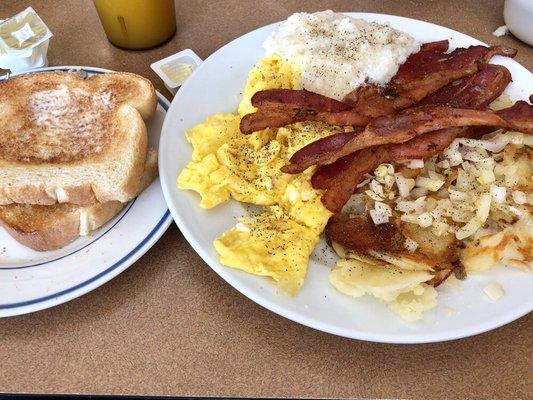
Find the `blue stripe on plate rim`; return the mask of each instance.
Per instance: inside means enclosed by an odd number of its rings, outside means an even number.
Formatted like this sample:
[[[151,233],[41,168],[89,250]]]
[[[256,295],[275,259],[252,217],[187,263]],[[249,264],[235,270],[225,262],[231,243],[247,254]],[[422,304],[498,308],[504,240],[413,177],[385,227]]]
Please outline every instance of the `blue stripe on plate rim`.
[[[103,277],[124,264],[138,252],[159,230],[168,220],[172,220],[168,208],[162,217],[146,237],[126,255],[118,261],[105,270],[96,275],[91,278],[72,287],[53,294],[30,300],[27,300],[15,303],[0,304],[0,309],[11,309],[35,304],[56,298],[72,292],[81,288]],[[16,267],[0,268],[0,271],[5,270],[19,269],[40,266],[51,263],[69,256],[94,243],[104,236],[128,213],[136,199],[134,199],[123,214],[115,224],[100,236],[88,244],[68,254],[46,262],[25,266]],[[33,72],[56,71],[82,70],[94,74],[100,74],[112,71],[109,70],[92,68],[90,67],[64,67],[62,68],[44,68]],[[158,103],[165,111],[168,111],[169,103],[161,94],[157,93]]]

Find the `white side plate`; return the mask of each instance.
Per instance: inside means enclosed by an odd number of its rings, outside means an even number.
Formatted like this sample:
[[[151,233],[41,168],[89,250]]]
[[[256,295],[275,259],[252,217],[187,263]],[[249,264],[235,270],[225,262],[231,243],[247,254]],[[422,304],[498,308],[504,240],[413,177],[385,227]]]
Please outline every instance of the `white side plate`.
[[[63,248],[55,251],[45,252],[36,252],[18,243],[0,226],[0,317],[29,313],[54,306],[78,297],[100,286],[123,271],[149,250],[171,224],[172,220],[161,191],[159,179],[156,179],[148,188],[126,206],[123,211],[105,225],[88,236],[80,238]],[[156,113],[147,124],[150,147],[158,149],[161,130],[170,102],[157,92],[158,102]],[[90,75],[111,72],[100,68],[67,66],[44,68],[35,71],[82,69]]]

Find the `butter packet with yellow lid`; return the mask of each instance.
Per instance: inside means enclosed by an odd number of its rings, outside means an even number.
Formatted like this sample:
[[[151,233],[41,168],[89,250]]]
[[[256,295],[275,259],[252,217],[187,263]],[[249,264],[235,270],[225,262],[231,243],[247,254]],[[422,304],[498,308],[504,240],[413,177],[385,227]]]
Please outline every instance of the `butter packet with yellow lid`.
[[[168,90],[174,95],[177,91],[177,90],[189,77],[202,62],[202,60],[190,49],[186,49],[178,53],[177,53],[151,64],[151,67],[163,81]]]
[[[31,6],[16,15],[0,22],[0,68],[9,69],[13,72],[33,68],[44,66],[46,63],[46,55],[50,38],[53,34]]]

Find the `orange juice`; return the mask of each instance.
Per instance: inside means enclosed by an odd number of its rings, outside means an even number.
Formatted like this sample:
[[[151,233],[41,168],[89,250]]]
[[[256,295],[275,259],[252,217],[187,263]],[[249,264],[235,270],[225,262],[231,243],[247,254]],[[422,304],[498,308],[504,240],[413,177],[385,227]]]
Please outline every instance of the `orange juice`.
[[[93,0],[104,29],[107,36],[110,42],[120,47],[131,49],[143,49],[155,46],[163,42],[172,36],[176,29],[175,8],[173,0]]]

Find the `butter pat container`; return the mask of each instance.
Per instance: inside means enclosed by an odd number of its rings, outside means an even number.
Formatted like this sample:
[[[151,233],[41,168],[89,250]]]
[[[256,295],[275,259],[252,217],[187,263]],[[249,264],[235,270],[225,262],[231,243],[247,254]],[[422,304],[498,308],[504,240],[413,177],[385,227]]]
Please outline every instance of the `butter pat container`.
[[[47,60],[46,56],[50,39],[53,34],[31,6],[16,15],[0,22],[0,68],[12,70],[10,72],[17,72],[35,68],[42,67],[47,65]]]
[[[167,88],[172,94],[176,93],[178,89],[202,62],[202,60],[190,49],[186,49],[182,51],[151,64],[151,67],[162,80]]]

